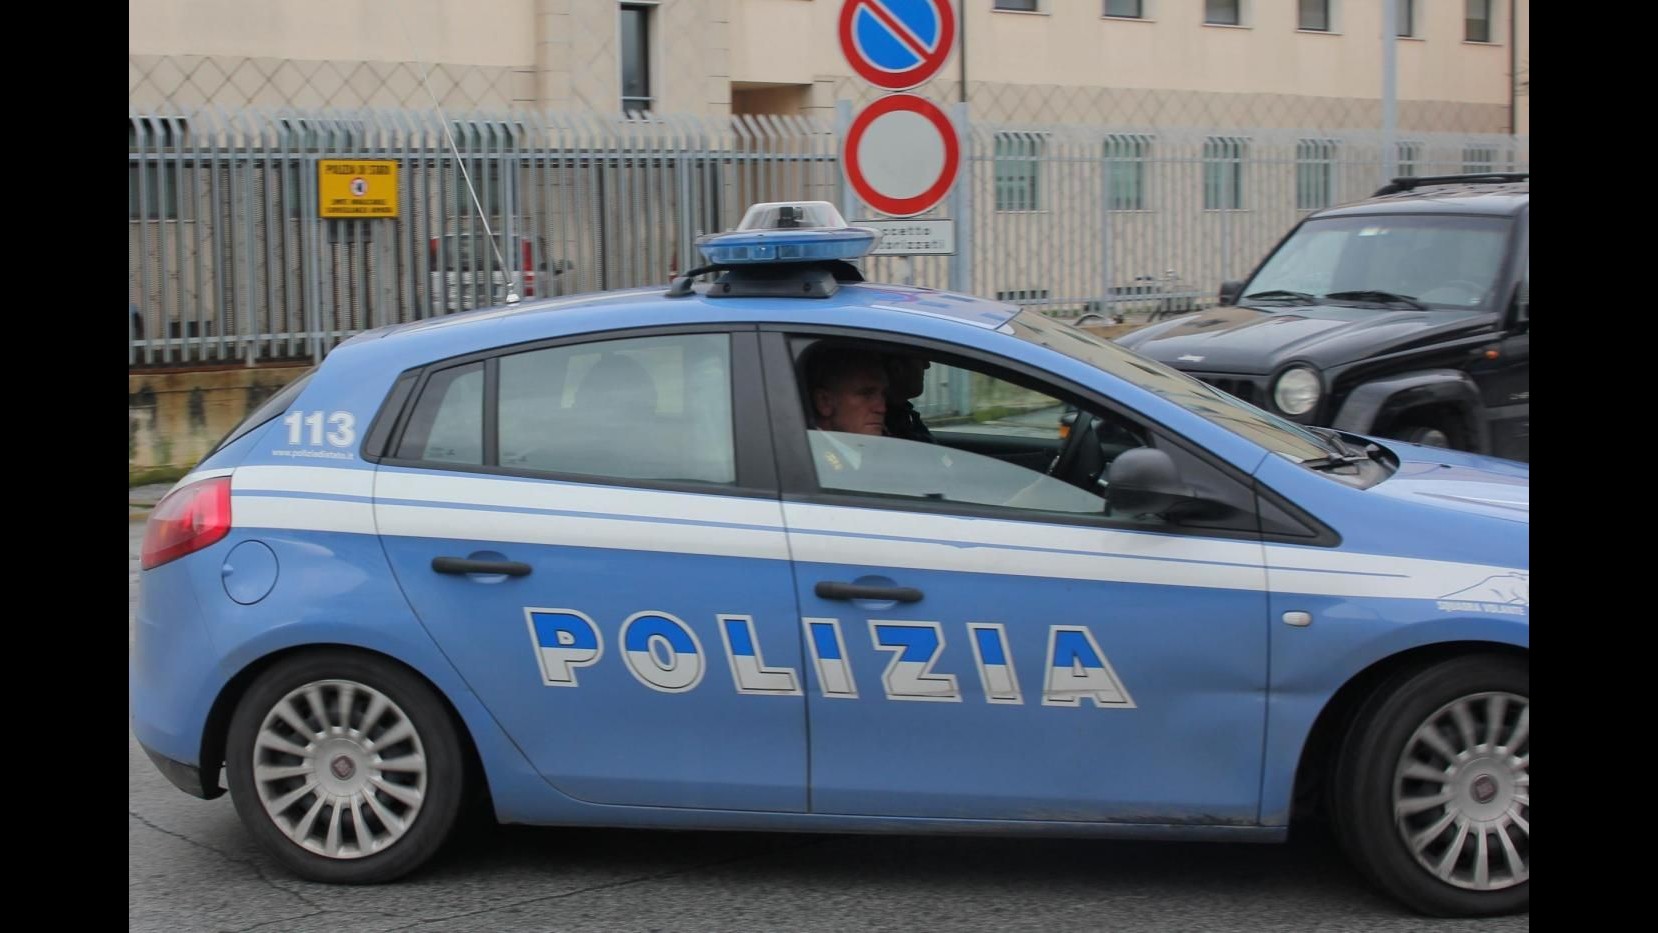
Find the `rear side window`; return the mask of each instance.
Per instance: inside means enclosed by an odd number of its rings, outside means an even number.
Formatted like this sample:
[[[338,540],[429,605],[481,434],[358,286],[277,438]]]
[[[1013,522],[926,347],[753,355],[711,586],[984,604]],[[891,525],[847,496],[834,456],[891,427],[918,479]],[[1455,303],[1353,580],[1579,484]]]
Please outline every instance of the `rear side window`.
[[[690,334],[616,340],[531,351],[503,357],[500,362],[500,466],[631,479],[732,483],[735,479],[729,337],[722,334]]]
[[[436,371],[427,380],[397,447],[396,459],[441,464],[499,467],[511,470],[633,480],[730,484],[736,480],[730,337],[725,334],[678,334],[609,340],[524,351]],[[489,432],[491,405],[495,407],[494,432]]]
[[[269,397],[218,442],[207,455],[209,457],[254,430],[269,422],[288,408],[289,404],[302,392],[315,373],[315,368],[313,367]]]
[[[484,381],[484,364],[480,362],[438,371],[431,376],[412,415],[398,450],[399,459],[470,465],[483,465]]]

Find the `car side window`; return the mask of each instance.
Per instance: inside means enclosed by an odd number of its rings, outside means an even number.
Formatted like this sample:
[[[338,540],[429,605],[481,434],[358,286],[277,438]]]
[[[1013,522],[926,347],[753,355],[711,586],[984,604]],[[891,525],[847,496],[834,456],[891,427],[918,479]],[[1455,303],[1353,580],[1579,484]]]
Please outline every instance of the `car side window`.
[[[501,357],[499,366],[499,465],[512,468],[633,479],[732,483],[735,479],[730,338],[723,334],[677,334],[587,343],[529,351]]]
[[[806,406],[807,439],[818,484],[822,490],[1073,514],[1105,514],[1106,502],[1099,480],[1107,464],[1099,458],[1108,438],[1116,452],[1148,444],[1145,428],[1109,412],[1083,422],[1091,431],[1088,451],[1067,454],[1067,440],[1080,411],[1053,393],[1012,381],[1001,374],[889,348],[835,344],[814,346],[803,359],[802,397]]]
[[[401,459],[465,465],[483,465],[484,365],[478,362],[437,371],[428,379],[399,445],[397,456]]]

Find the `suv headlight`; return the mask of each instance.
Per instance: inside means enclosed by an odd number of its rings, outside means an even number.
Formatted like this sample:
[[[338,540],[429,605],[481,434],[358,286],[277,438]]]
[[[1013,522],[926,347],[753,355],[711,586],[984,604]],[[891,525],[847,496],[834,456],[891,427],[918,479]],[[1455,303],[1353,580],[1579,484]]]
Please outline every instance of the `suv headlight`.
[[[1317,373],[1311,369],[1303,366],[1297,366],[1284,371],[1276,380],[1272,393],[1273,402],[1280,411],[1292,415],[1304,415],[1317,405],[1322,393],[1321,381]]]

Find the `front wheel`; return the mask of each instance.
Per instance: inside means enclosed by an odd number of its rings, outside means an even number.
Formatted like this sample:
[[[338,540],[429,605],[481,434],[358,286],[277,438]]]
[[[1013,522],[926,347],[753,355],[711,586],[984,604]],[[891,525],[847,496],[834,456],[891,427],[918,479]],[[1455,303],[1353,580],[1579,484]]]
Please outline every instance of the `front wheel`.
[[[1512,656],[1467,656],[1395,676],[1364,704],[1341,751],[1333,785],[1336,829],[1345,849],[1362,871],[1387,892],[1420,912],[1444,917],[1512,913],[1529,908],[1529,662]]]
[[[460,739],[447,709],[427,683],[398,665],[362,653],[330,651],[282,660],[257,678],[242,698],[231,721],[226,750],[226,775],[238,814],[255,838],[290,870],[309,880],[333,883],[375,883],[393,880],[423,865],[438,851],[454,826],[462,797],[463,769]]]

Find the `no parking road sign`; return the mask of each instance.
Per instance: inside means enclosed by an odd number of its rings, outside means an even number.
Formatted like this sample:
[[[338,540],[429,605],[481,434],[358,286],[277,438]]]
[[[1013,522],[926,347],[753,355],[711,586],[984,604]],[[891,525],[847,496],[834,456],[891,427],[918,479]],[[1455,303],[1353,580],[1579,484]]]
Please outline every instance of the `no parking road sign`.
[[[956,24],[950,0],[844,0],[839,19],[838,33],[843,54],[855,72],[866,81],[887,91],[902,91],[916,87],[933,77],[948,59],[954,43]]]
[[[953,123],[937,106],[922,98],[904,93],[880,98],[856,116],[847,134],[842,160],[848,184],[863,201],[878,212],[895,217],[907,217],[926,212],[943,199],[955,181],[959,165],[960,148]]]

